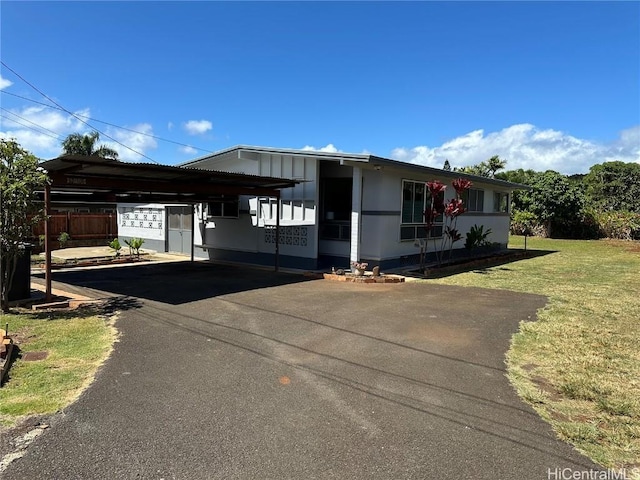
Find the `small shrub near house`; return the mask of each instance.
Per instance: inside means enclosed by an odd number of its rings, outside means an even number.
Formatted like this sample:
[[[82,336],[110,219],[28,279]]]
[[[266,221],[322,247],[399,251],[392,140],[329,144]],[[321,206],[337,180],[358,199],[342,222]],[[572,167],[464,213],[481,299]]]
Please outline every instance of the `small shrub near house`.
[[[133,256],[134,253],[139,260],[140,257],[140,249],[144,243],[145,241],[144,239],[140,238],[132,238],[129,240],[125,240],[125,242],[129,248],[129,256]]]
[[[116,257],[120,256],[122,247],[120,243],[118,238],[114,238],[109,244],[109,246],[114,252]]]

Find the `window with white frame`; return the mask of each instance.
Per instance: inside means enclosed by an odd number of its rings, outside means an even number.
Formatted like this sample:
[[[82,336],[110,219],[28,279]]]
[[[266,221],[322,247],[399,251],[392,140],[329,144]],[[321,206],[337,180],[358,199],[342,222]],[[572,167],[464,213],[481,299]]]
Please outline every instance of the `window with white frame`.
[[[400,241],[412,241],[419,238],[427,238],[428,233],[425,227],[424,212],[431,203],[431,198],[425,182],[420,182],[407,180],[403,180],[400,236]],[[443,215],[438,215],[435,220],[434,225],[431,231],[431,237],[441,237],[443,229]]]
[[[239,218],[239,195],[219,195],[213,199],[208,203],[207,212],[207,217],[218,217]]]
[[[494,199],[493,212],[500,212],[509,213],[509,193],[501,192],[494,192]]]
[[[463,193],[462,197],[466,210],[470,212],[484,212],[484,190],[476,189],[471,188]]]

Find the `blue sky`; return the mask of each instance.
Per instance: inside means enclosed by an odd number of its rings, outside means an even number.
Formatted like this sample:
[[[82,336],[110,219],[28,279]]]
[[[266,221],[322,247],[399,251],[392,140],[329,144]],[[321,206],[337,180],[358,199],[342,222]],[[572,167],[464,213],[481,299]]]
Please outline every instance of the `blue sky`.
[[[364,152],[440,168],[446,157],[455,167],[476,163],[497,154],[508,161],[508,168],[554,169],[566,173],[586,172],[592,164],[613,160],[640,162],[640,2],[181,2],[1,2],[1,85],[0,136],[17,138],[23,146],[44,159],[60,154],[60,141],[71,132],[92,130],[69,114],[28,101],[51,103],[17,76],[16,72],[67,110],[139,132],[132,132],[87,119],[96,128],[159,163],[174,164],[238,144]],[[149,161],[102,136],[103,140],[120,151],[122,160]],[[189,148],[153,138],[149,134],[193,147]]]

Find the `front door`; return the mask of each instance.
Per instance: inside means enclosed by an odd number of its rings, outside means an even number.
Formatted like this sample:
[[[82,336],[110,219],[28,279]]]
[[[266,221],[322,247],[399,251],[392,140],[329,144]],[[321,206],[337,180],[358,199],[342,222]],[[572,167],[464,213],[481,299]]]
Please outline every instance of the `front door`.
[[[168,252],[187,254],[191,255],[191,246],[193,241],[192,232],[193,207],[188,206],[184,207],[167,207],[168,223]]]

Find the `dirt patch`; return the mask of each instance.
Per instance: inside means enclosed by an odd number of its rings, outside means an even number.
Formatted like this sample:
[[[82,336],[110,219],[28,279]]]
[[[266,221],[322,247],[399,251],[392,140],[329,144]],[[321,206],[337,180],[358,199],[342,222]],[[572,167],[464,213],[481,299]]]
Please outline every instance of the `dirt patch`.
[[[543,392],[547,394],[550,400],[557,401],[563,398],[559,390],[553,385],[545,378],[539,375],[534,375],[536,376],[531,377],[531,381]]]
[[[626,251],[634,253],[640,253],[640,241],[626,240],[618,240],[608,239],[610,240],[605,240],[606,244],[616,247],[622,247]]]
[[[36,361],[43,360],[47,358],[49,353],[48,351],[36,351],[34,352],[23,352],[21,358],[24,361]]]

